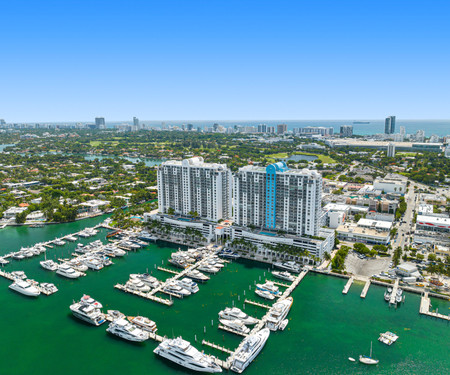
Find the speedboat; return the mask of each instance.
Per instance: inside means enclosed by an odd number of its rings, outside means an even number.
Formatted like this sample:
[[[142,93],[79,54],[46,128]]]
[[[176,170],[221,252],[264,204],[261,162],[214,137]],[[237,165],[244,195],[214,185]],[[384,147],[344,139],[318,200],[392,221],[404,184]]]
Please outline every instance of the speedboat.
[[[292,282],[295,280],[295,277],[288,272],[286,271],[280,272],[282,271],[272,271],[272,275],[277,278],[280,279]]]
[[[207,355],[193,347],[189,342],[184,340],[180,337],[173,339],[164,339],[153,352],[181,366],[195,371],[209,373],[218,373],[222,372],[222,368],[215,363],[214,357]]]
[[[195,269],[190,271],[185,275],[189,278],[196,282],[205,282],[209,280],[210,278],[210,277],[205,275],[199,271]]]
[[[62,246],[66,244],[66,242],[65,241],[60,239],[57,239],[53,241],[53,245],[54,244],[58,246]]]
[[[2,257],[0,257],[0,265],[3,265],[1,266],[8,264],[9,262],[8,260]]]
[[[24,255],[22,251],[17,252],[12,254],[12,258],[16,260],[21,260],[25,258],[25,253]]]
[[[211,265],[207,264],[203,264],[196,268],[200,271],[207,272],[207,273],[211,273],[215,274],[215,273],[219,272],[219,268],[217,268]]]
[[[247,327],[245,325],[241,320],[237,319],[230,320],[226,319],[219,319],[220,323],[226,327],[230,329],[239,333],[248,334],[251,330]]]
[[[372,358],[372,343],[371,341],[370,356],[360,355],[359,357],[359,361],[364,364],[369,365],[375,365],[379,363],[379,360],[375,359]]]
[[[144,292],[145,293],[150,291],[150,287],[147,285],[146,285],[141,281],[140,280],[131,278],[130,281],[129,279],[125,285],[126,289],[127,288],[134,291]]]
[[[17,292],[27,296],[37,297],[41,293],[37,287],[26,281],[22,280],[17,280],[17,279],[8,287],[11,289]]]
[[[232,320],[237,319],[241,320],[244,324],[248,325],[252,325],[257,324],[258,320],[246,314],[240,309],[236,307],[230,308],[228,307],[223,310],[219,312],[219,316],[221,319],[225,319]]]
[[[255,292],[257,295],[261,297],[269,300],[273,300],[275,297],[275,295],[270,292],[269,292],[266,290],[264,290],[256,289]]]
[[[197,283],[186,277],[178,281],[178,285],[192,293],[197,293],[199,290]]]
[[[56,273],[57,274],[64,277],[73,279],[77,278],[81,276],[81,273],[77,271],[76,271],[71,267],[65,263],[60,265]]]
[[[58,290],[58,288],[52,283],[42,283],[39,285],[41,290],[42,290],[48,294],[52,294],[57,292]]]
[[[263,284],[256,284],[257,289],[270,292],[271,293],[275,295],[276,295],[280,294],[278,286],[276,286],[273,282],[269,281],[267,281]]]
[[[289,262],[275,262],[274,265],[277,268],[287,271],[295,273],[299,273],[301,269],[301,268],[296,262],[292,261],[287,261]]]
[[[235,353],[230,369],[235,372],[242,373],[260,352],[264,346],[270,334],[270,330],[267,328],[265,328],[245,338],[239,348]]]
[[[136,342],[143,342],[149,338],[148,332],[146,332],[135,325],[131,323],[124,319],[118,319],[110,323],[106,331],[119,337],[126,340]]]
[[[233,250],[228,249],[226,250],[222,250],[222,251],[218,253],[218,256],[222,257],[226,259],[236,259],[240,258],[240,255],[236,252],[231,251]]]
[[[24,280],[28,277],[27,276],[24,271],[13,271],[12,273],[11,271],[11,275],[14,279],[18,280],[16,279]]]
[[[139,280],[151,288],[154,289],[160,286],[161,282],[155,277],[154,277],[147,273],[143,273],[145,274],[130,274],[130,279],[135,279]]]
[[[81,301],[73,304],[69,307],[74,316],[93,325],[98,326],[102,324],[106,321],[103,313],[101,313],[100,309],[96,308],[91,304],[83,303],[85,302]]]
[[[292,296],[287,298],[279,301],[275,303],[269,310],[267,319],[266,323],[266,327],[273,331],[275,331],[279,329],[282,322],[286,317],[290,310],[293,302]]]
[[[121,312],[117,310],[107,310],[107,314],[112,320],[116,320],[125,318],[127,316]]]
[[[163,289],[163,291],[171,293],[176,295],[180,297],[188,296],[191,295],[191,292],[183,288],[174,281],[169,281]]]
[[[80,301],[81,303],[92,305],[94,308],[99,309],[103,308],[103,305],[98,301],[92,298],[91,296],[83,294],[83,295]]]
[[[42,268],[52,271],[56,271],[57,270],[59,266],[58,263],[57,263],[52,260],[43,260],[45,261],[40,261],[40,264]]]
[[[157,331],[157,327],[155,322],[146,317],[140,316],[134,317],[130,316],[126,318],[129,320],[129,321],[145,331],[151,332],[154,333]]]

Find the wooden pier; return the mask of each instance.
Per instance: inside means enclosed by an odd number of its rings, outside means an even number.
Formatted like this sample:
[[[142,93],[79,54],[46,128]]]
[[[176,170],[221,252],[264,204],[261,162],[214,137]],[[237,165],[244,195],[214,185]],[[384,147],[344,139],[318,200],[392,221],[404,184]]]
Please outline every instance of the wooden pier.
[[[398,277],[395,281],[390,298],[389,305],[394,304],[396,304],[396,300],[397,292],[399,284],[399,279]]]
[[[202,340],[202,345],[205,345],[228,354],[233,354],[233,351],[222,346],[218,345],[215,344],[205,340]]]
[[[245,299],[244,303],[245,303],[256,306],[267,309],[270,309],[271,307],[272,306],[268,305],[254,301],[247,299]]]
[[[243,333],[225,326],[219,323],[218,328],[221,329],[230,333],[236,334],[247,338],[248,334]]]
[[[266,282],[270,282],[274,284],[275,285],[288,288],[289,287],[291,286],[288,284],[283,283],[276,281],[266,279]]]
[[[166,268],[159,266],[157,268],[158,270],[166,272],[177,275],[178,274],[181,272],[177,271]]]
[[[353,275],[348,281],[345,286],[342,292],[342,294],[346,295],[348,292],[354,280]]]
[[[371,282],[370,278],[369,280],[367,280],[362,291],[360,296],[361,298],[365,298],[369,289]]]
[[[125,287],[125,286],[120,284],[116,284],[114,287],[125,292],[133,294],[141,297],[147,299],[170,306],[173,304],[173,301],[154,296],[150,293],[144,293],[139,291],[135,291]]]
[[[450,316],[448,315],[441,314],[436,311],[437,312],[430,312],[431,303],[428,292],[426,292],[422,295],[421,299],[419,312],[420,314],[441,319],[448,321],[450,321]]]
[[[309,269],[305,267],[295,279],[292,284],[288,287],[279,299],[284,299],[288,297],[292,292],[299,284],[303,279],[309,271]]]

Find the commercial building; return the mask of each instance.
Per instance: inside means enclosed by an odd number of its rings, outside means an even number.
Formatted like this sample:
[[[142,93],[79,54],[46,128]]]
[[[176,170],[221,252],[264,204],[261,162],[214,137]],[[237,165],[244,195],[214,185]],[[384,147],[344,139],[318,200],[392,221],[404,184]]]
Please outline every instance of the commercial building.
[[[374,182],[373,185],[375,189],[383,191],[385,193],[397,193],[403,195],[405,194],[406,190],[406,184],[407,186],[406,180],[397,179],[391,178],[381,178],[377,177]]]
[[[205,163],[203,157],[194,157],[180,161],[167,161],[161,164],[158,168],[157,174],[158,194],[158,204],[159,212],[165,214],[172,212],[179,215],[192,216],[192,214],[206,220],[217,222],[219,220],[231,217],[231,202],[232,180],[231,172],[225,164]]]
[[[387,151],[387,157],[395,157],[395,144],[391,142],[391,143],[388,144]]]
[[[350,241],[374,244],[381,244],[385,245],[389,244],[390,238],[390,230],[392,226],[392,223],[385,221],[381,221],[366,219],[360,219],[357,224],[351,223],[340,225],[336,230],[339,239]]]
[[[353,126],[351,125],[343,125],[340,127],[340,131],[341,137],[352,137],[353,135]]]
[[[441,232],[450,232],[450,218],[445,217],[418,215],[416,221],[416,228],[423,230]]]
[[[133,117],[133,125],[138,131],[140,123],[140,122],[138,118],[137,117]]]
[[[286,133],[287,131],[287,125],[285,124],[278,124],[277,127],[277,134],[281,135]]]
[[[395,127],[396,117],[394,116],[390,116],[385,119],[385,134],[394,134],[395,132]]]

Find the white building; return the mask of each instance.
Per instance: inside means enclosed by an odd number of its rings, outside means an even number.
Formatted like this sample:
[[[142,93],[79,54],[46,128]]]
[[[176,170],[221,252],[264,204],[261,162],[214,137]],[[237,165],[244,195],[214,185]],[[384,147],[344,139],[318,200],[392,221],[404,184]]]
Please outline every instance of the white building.
[[[450,232],[450,218],[446,217],[428,216],[422,215],[418,215],[416,221],[416,225],[417,229],[432,231],[445,232]]]
[[[350,241],[373,244],[381,244],[385,245],[389,244],[390,238],[390,230],[392,226],[392,223],[385,221],[379,221],[367,219],[360,219],[356,225],[352,223],[341,225],[336,229],[338,238],[346,241]]]
[[[199,218],[211,221],[216,221],[231,217],[231,198],[232,180],[231,173],[225,164],[205,163],[202,157],[194,157],[180,161],[167,161],[161,164],[158,168],[157,176],[158,190],[158,200],[159,212],[167,214],[171,208],[175,212],[173,213],[187,216],[195,212],[197,213]]]
[[[395,157],[395,144],[391,142],[391,143],[388,144],[387,151],[387,157]]]
[[[375,189],[383,191],[385,193],[398,193],[404,195],[406,191],[406,180],[394,179],[381,178],[377,177],[374,182],[373,185]]]
[[[7,220],[15,219],[16,215],[23,212],[28,208],[26,207],[11,207],[3,212],[3,218]]]

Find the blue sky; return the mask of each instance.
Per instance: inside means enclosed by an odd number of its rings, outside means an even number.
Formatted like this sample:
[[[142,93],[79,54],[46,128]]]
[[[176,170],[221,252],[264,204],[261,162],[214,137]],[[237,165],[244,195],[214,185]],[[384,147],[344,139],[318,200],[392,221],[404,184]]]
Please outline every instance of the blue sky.
[[[376,119],[392,114],[404,119],[448,119],[450,104],[450,1],[383,0],[239,1],[171,1],[112,1],[42,1],[0,0],[0,117],[10,122],[91,121],[96,116],[105,116],[107,121],[131,119],[133,115],[146,120],[177,120],[326,119]]]

